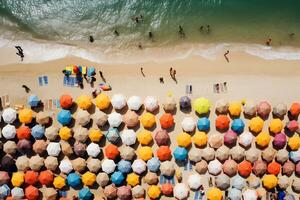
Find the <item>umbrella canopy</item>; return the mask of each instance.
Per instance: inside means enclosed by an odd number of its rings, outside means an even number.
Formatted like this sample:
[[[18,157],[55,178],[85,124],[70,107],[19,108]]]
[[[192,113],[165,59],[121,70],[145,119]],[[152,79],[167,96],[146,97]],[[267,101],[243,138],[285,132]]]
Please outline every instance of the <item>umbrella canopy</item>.
[[[267,147],[269,145],[271,138],[270,134],[267,132],[263,132],[259,133],[256,137],[256,144],[261,147]]]
[[[232,146],[236,144],[237,139],[237,135],[236,132],[230,130],[228,131],[224,134],[224,144],[229,145],[227,146]]]
[[[96,142],[96,143],[100,141],[103,136],[103,133],[98,129],[90,129],[89,132],[89,138],[92,142]]]
[[[17,144],[17,148],[18,152],[22,153],[20,154],[25,154],[31,150],[32,148],[31,142],[30,140],[22,139],[23,140],[19,140]]]
[[[35,171],[39,171],[44,165],[44,159],[38,155],[34,155],[36,156],[32,156],[29,161],[29,165],[31,169]]]
[[[33,186],[29,186],[25,188],[25,195],[28,200],[34,200],[38,199],[39,195],[39,191],[38,188],[37,188]]]
[[[49,156],[58,156],[60,154],[61,150],[60,143],[54,142],[50,142],[47,147],[47,152]]]
[[[298,193],[300,192],[300,179],[298,178],[294,179],[294,180],[292,184],[292,187],[295,192]]]
[[[170,140],[170,138],[166,130],[158,130],[156,133],[154,138],[158,146],[164,145],[168,145],[168,144]],[[140,139],[139,142],[141,143]],[[152,136],[151,137],[152,139]]]
[[[32,107],[36,107],[39,103],[40,101],[37,95],[30,95],[28,99],[28,105]]]
[[[1,165],[2,169],[8,172],[11,172],[16,170],[15,162],[12,156],[7,154],[8,155],[3,156],[1,161]]]
[[[2,117],[4,121],[4,122],[9,124],[14,122],[16,120],[17,116],[17,111],[12,108],[7,108],[3,110]]]
[[[251,174],[252,170],[252,164],[248,161],[245,160],[243,161],[242,162],[238,164],[238,170],[239,174],[243,177],[247,177]]]
[[[163,108],[166,112],[170,112],[176,109],[176,102],[175,98],[171,97],[167,97],[163,103]]]
[[[131,173],[131,162],[124,160],[122,160],[118,162],[118,169],[121,173],[128,174],[130,171]]]
[[[90,121],[90,116],[89,112],[88,112],[85,110],[79,109],[76,114],[76,118],[75,116],[76,122],[77,124],[83,126],[87,125]]]
[[[49,200],[56,199],[57,195],[57,191],[53,188],[45,188],[43,191],[43,195],[45,199]]]
[[[149,185],[156,185],[158,182],[158,175],[157,177],[156,173],[150,172],[148,172],[144,178],[144,182],[148,184]]]
[[[230,179],[227,175],[223,174],[219,175],[218,175],[215,180],[216,187],[217,187],[222,190],[225,190],[229,188],[230,184]]]
[[[130,146],[130,145],[134,145],[136,142],[136,135],[135,131],[131,129],[126,129],[128,130],[124,130],[121,135],[121,139],[123,144]]]
[[[15,126],[8,124],[7,125],[3,127],[2,131],[2,135],[4,138],[9,140],[10,139],[14,139],[16,135],[16,130]]]
[[[214,149],[210,148],[211,147],[207,147],[203,149],[202,152],[202,159],[204,159],[204,160],[209,162],[210,161],[214,159],[215,157],[215,153]]]
[[[128,108],[131,110],[138,111],[142,105],[142,101],[141,97],[137,96],[131,96],[127,101]]]
[[[133,160],[133,158],[134,158],[136,154],[135,155],[135,150],[132,148],[128,146],[122,146],[120,149],[120,155],[122,159],[127,160]]]
[[[253,172],[256,176],[260,177],[264,175],[266,173],[267,169],[267,163],[265,161],[261,160],[258,160],[254,162],[253,168]]]
[[[252,148],[248,150],[245,152],[245,159],[250,162],[253,163],[261,157],[261,155],[260,151],[255,148]]]
[[[169,113],[164,113],[160,118],[160,123],[162,128],[164,129],[168,129],[174,126],[175,124],[173,115]]]
[[[74,145],[74,151],[76,155],[80,156],[84,156],[86,152],[86,144],[76,141]]]
[[[232,159],[238,162],[244,159],[245,154],[245,150],[241,147],[240,146],[236,146],[234,147],[229,151],[231,151],[231,155]]]
[[[175,172],[175,168],[173,162],[169,161],[165,161],[161,163],[160,170],[162,174],[162,175],[171,177],[172,176],[173,176]]]
[[[282,164],[289,159],[289,155],[287,154],[289,154],[287,150],[283,149],[279,150],[276,154],[276,161]]]
[[[101,165],[102,171],[108,174],[110,174],[114,172],[116,167],[116,165],[113,160],[108,159],[104,159],[104,160]]]
[[[219,189],[215,187],[211,187],[211,189],[210,187],[207,193],[207,199],[210,200],[221,200],[223,199],[223,195],[220,189]]]
[[[257,195],[256,191],[252,189],[248,189],[244,191],[243,194],[243,199],[246,200],[256,200],[258,198]]]
[[[72,118],[71,114],[69,110],[66,110],[62,109],[57,115],[57,121],[61,124],[63,125],[67,125],[71,122]]]
[[[126,99],[124,95],[120,94],[116,94],[112,96],[111,103],[114,108],[118,110],[120,110],[126,106]]]
[[[157,172],[158,171],[160,166],[160,162],[158,158],[156,157],[155,157],[151,158],[151,159],[147,161],[147,166],[149,170],[149,171],[153,172]]]
[[[80,157],[77,158],[73,160],[72,161],[72,165],[75,171],[81,172],[85,170],[86,168],[86,163],[85,159],[84,159]]]
[[[19,116],[19,121],[22,123],[28,124],[31,123],[31,122],[33,118],[33,111],[31,109],[25,108],[19,111],[19,113],[18,118]]]
[[[31,129],[27,126],[21,126],[17,129],[16,134],[17,132],[17,137],[19,140],[22,139],[29,139],[31,135]]]
[[[61,128],[60,129],[58,135],[59,135],[61,139],[66,141],[70,139],[72,137],[72,133],[71,129],[65,126]]]
[[[293,136],[289,138],[288,143],[289,148],[294,151],[299,149],[300,147],[300,138],[298,134],[294,134]]]
[[[269,128],[270,132],[275,133],[275,134],[280,133],[283,128],[283,123],[280,119],[276,118],[277,119],[272,119],[269,125]]]
[[[143,146],[141,147],[137,150],[137,154],[139,158],[145,161],[146,161],[152,158],[153,157],[152,148],[148,146]]]
[[[92,157],[96,157],[100,154],[101,150],[98,144],[94,143],[91,143],[88,145],[86,150],[88,155]]]
[[[296,162],[300,161],[300,149],[296,150],[298,151],[291,151],[289,155],[291,160],[295,163],[298,163]]]
[[[213,175],[215,176],[221,173],[222,169],[222,165],[219,161],[215,159],[215,160],[209,162],[208,167],[208,172]]]
[[[300,174],[300,163],[298,162],[295,167],[295,174],[299,176]]]
[[[256,114],[256,109],[257,105],[252,101],[246,101],[245,105],[243,106],[244,114],[248,116],[255,116]]]
[[[262,130],[264,125],[264,121],[259,117],[258,116],[253,118],[252,118],[249,123],[249,127],[250,131],[254,132],[255,133],[260,133]]]
[[[236,162],[234,160],[228,159],[230,160],[226,160],[223,165],[223,172],[227,175],[231,177],[237,174],[237,170],[238,166]]]
[[[159,106],[158,103],[158,99],[157,101],[156,97],[151,96],[147,96],[144,101],[144,105],[146,110],[150,112],[152,112],[156,110],[156,108],[157,110]]]
[[[45,134],[45,130],[44,126],[42,126],[38,124],[39,125],[35,125],[32,129],[31,135],[36,139],[40,139],[43,138],[44,134]]]
[[[246,185],[246,180],[240,176],[238,175],[234,177],[233,176],[232,183],[232,187],[241,191],[241,189],[242,191],[244,187],[245,188],[247,184]]]
[[[107,114],[104,114],[106,113],[100,111],[96,111],[92,116],[93,122],[98,126],[104,126],[107,122],[108,118]]]
[[[83,188],[80,190],[78,194],[79,194],[79,198],[82,200],[88,200],[92,199],[93,195],[89,189],[85,187],[86,188]]]
[[[167,146],[160,146],[157,151],[157,156],[161,162],[162,161],[168,160],[172,157],[171,153],[171,149]]]
[[[202,184],[203,186],[203,181],[201,176],[198,174],[194,173],[194,174],[189,175],[187,182],[190,188],[190,189],[197,190]]]
[[[68,109],[72,106],[73,102],[73,100],[71,96],[67,94],[65,94],[61,96],[60,99],[60,106],[64,109]]]
[[[189,190],[187,186],[183,183],[177,183],[174,187],[173,191],[174,197],[180,200],[187,198],[189,194]]]
[[[226,115],[220,115],[216,117],[215,123],[216,129],[221,130],[227,130],[229,128],[230,120]]]
[[[8,172],[2,171],[0,171],[0,185],[7,184],[10,180],[10,178]]]
[[[290,181],[288,177],[286,176],[281,176],[279,177],[278,178],[278,185],[280,189],[286,190],[290,185]]]
[[[108,109],[111,103],[109,96],[104,93],[100,93],[95,99],[95,105],[101,110],[103,110]]]
[[[29,185],[33,185],[38,182],[38,176],[39,176],[38,172],[30,171],[26,171],[24,178],[25,183],[27,183]]]
[[[202,153],[200,149],[196,148],[192,148],[189,152],[188,154],[189,160],[195,163],[200,161],[201,159],[201,153]]]
[[[252,135],[253,134],[247,131],[246,131],[240,135],[239,138],[239,144],[243,146],[243,147],[247,147],[251,146],[254,136]]]
[[[282,167],[282,174],[286,175],[287,176],[291,176],[295,170],[295,164],[293,162],[289,161],[287,161],[287,163],[286,161]],[[279,169],[278,168],[277,166],[270,166],[270,170],[273,172],[277,172],[278,171],[274,171]],[[275,174],[276,175],[275,173],[271,173],[271,174]],[[279,164],[279,168],[280,170],[280,166]],[[270,165],[272,163],[268,164]],[[269,169],[269,165],[268,168]],[[272,168],[274,169],[271,169]]]
[[[242,199],[242,192],[239,190],[234,188],[230,190],[229,189],[228,197],[232,200],[238,200]]]
[[[127,184],[134,187],[135,186],[139,184],[140,182],[139,178],[140,178],[137,174],[133,173],[129,173],[131,174],[128,174],[126,180]]]
[[[14,199],[23,199],[24,195],[24,192],[22,188],[18,187],[14,187],[11,191],[11,195],[13,198]]]
[[[284,148],[284,147],[286,143],[286,135],[283,133],[279,133],[275,135],[273,142],[273,146],[278,149],[280,149]]]
[[[268,173],[272,174],[277,175],[280,173],[281,169],[281,165],[278,163],[274,161],[270,163],[269,162],[267,169]]]
[[[89,158],[86,163],[87,167],[90,172],[96,173],[100,170],[101,166],[101,161],[98,159],[93,158]]]
[[[66,181],[63,177],[59,176],[58,176],[54,178],[53,182],[53,186],[57,189],[61,189],[66,185]]]
[[[40,172],[38,179],[41,184],[43,185],[50,186],[48,185],[52,184],[54,177],[53,173],[49,170],[45,170],[45,171]]]
[[[276,151],[272,148],[268,148],[262,152],[262,156],[263,160],[267,161],[265,162],[269,162],[273,161],[274,158],[276,154]]]
[[[88,130],[88,129],[81,126],[78,126],[78,127],[74,129],[74,137],[76,141],[81,142],[85,142],[87,139],[89,135]]]
[[[79,95],[81,96],[77,97],[76,102],[79,108],[85,110],[89,109],[92,105],[92,100],[90,96],[86,95]]]
[[[260,117],[265,118],[270,114],[271,110],[271,105],[266,101],[261,101],[257,106],[257,113]]]
[[[199,118],[197,123],[197,127],[199,131],[205,131],[205,132],[209,131],[210,127],[210,120],[206,117],[201,117],[203,118]]]
[[[96,175],[94,173],[90,172],[85,172],[82,176],[82,181],[85,186],[93,186],[93,185],[96,181]]]
[[[229,102],[223,99],[219,99],[216,103],[215,105],[215,109],[217,113],[222,114],[226,114],[228,111],[229,106]]]
[[[195,168],[196,171],[200,174],[204,174],[206,173],[208,169],[208,165],[206,161],[205,160],[201,160],[201,161],[196,163]]]
[[[81,183],[81,179],[79,175],[76,173],[71,173],[69,174],[68,174],[67,178],[67,182],[68,186],[75,188],[79,187]]]
[[[241,102],[231,102],[229,105],[228,112],[229,110],[230,115],[236,117],[240,116],[240,114],[242,110],[242,106]]]
[[[186,160],[188,154],[187,150],[183,147],[176,147],[173,153],[173,155],[176,161],[177,160],[182,161]]]
[[[290,106],[289,113],[294,117],[298,117],[298,116],[300,113],[300,104],[298,102],[294,102],[293,104],[292,102],[291,108]]]
[[[191,136],[188,134],[184,132],[181,132],[183,133],[178,134],[176,138],[176,140],[178,144],[178,146],[182,147],[186,147],[190,146],[191,142]]]
[[[25,171],[29,169],[29,159],[25,156],[21,156],[17,158],[16,162],[16,166],[19,171]]]
[[[113,199],[117,197],[117,187],[116,189],[115,185],[112,184],[107,186],[104,188],[104,195],[109,199]]]
[[[12,155],[16,153],[17,149],[17,144],[13,141],[8,141],[4,143],[3,147],[3,151],[8,154]]]
[[[248,177],[247,180],[247,181],[249,188],[257,189],[260,185],[261,183],[261,179],[255,176],[252,175]]]
[[[131,167],[132,167],[133,172],[137,173],[138,174],[142,174],[145,170],[146,172],[146,168],[147,166],[144,160],[140,159],[135,159],[137,160],[133,160],[135,161],[133,162]]]
[[[58,160],[57,158],[52,156],[48,156],[45,160],[44,162],[45,166],[48,170],[55,171],[57,169],[58,165]]]
[[[210,146],[211,147],[216,149],[222,146],[223,144],[223,138],[222,134],[213,134],[212,136],[211,134],[208,140],[208,142]]]
[[[109,181],[109,176],[105,173],[99,173],[96,178],[96,181],[99,186],[104,187],[104,186],[108,185]]]
[[[180,106],[180,109],[186,110],[184,109],[190,109],[191,107],[191,100],[188,96],[185,96],[181,97],[179,102]]]
[[[148,189],[148,193],[147,191],[148,196],[152,199],[158,199],[160,197],[161,193],[161,188],[159,186],[151,185]]]
[[[115,144],[119,141],[120,138],[118,129],[116,128],[108,128],[110,129],[106,132],[105,136],[108,141]]]
[[[47,139],[51,141],[55,141],[57,137],[59,129],[59,128],[55,126],[51,126],[45,129],[45,131],[44,135],[45,135]],[[42,130],[41,127],[38,129],[41,129],[40,132],[41,135]]]
[[[216,150],[216,155],[215,153],[216,158],[222,162],[228,159],[230,154],[230,152],[229,148],[223,145],[224,146],[222,146]]]
[[[65,159],[61,161],[59,165],[59,168],[62,173],[69,174],[73,169],[72,162],[70,160],[66,159]]]
[[[245,125],[242,119],[238,118],[239,119],[234,119],[231,126],[231,129],[235,132],[239,134],[241,134],[244,130]]]
[[[116,112],[112,112],[112,113],[108,115],[108,122],[111,127],[119,127],[120,125],[123,121],[122,119],[122,115],[121,114]]]
[[[146,130],[143,130],[139,132],[138,131],[137,138],[140,144],[141,143],[143,145],[148,145],[152,142],[153,138],[152,137],[152,133],[150,131]]]
[[[117,195],[120,200],[130,200],[132,197],[131,188],[127,186],[122,186],[120,187],[119,187],[117,191]]]
[[[276,187],[278,183],[278,180],[276,176],[272,174],[270,175],[265,175],[262,180],[263,185],[266,189],[270,190]]]
[[[187,132],[191,132],[195,130],[196,124],[195,119],[194,121],[193,117],[186,117],[182,120],[181,125],[183,130]]]
[[[278,117],[284,117],[282,116],[286,115],[287,111],[287,106],[283,103],[279,103],[273,107],[273,114]]]
[[[197,131],[192,138],[192,142],[199,147],[201,147],[206,146],[208,138],[205,132],[199,131]]]
[[[128,110],[124,116],[123,115],[123,120],[126,126],[130,128],[137,126],[139,123],[139,119],[137,114],[136,113],[136,112],[129,110],[129,112]]]
[[[144,128],[148,128],[149,129],[153,127],[156,123],[156,121],[155,116],[151,113],[147,112],[143,114],[140,118],[141,124],[142,124]]]
[[[291,132],[295,132],[299,129],[299,125],[297,121],[295,120],[290,120],[292,121],[288,121],[286,125],[286,128]]]

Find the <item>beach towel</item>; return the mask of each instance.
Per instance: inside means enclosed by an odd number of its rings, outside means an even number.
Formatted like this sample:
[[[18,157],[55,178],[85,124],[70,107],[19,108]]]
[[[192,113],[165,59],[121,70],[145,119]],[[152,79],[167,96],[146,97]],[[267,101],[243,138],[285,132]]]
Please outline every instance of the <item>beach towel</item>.
[[[105,83],[104,84],[103,82],[99,84],[100,89],[104,91],[107,91],[112,89],[112,88],[109,84]]]
[[[95,68],[93,67],[88,67],[87,70],[87,76],[89,76],[89,77],[93,75],[95,72]]]

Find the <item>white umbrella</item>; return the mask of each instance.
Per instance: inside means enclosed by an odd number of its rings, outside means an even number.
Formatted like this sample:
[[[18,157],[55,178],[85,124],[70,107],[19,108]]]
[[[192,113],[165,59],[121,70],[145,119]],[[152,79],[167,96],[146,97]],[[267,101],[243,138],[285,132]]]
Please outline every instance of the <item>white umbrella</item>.
[[[130,129],[126,130],[124,130],[121,135],[121,139],[123,143],[124,144],[129,146],[135,144],[136,142],[136,132],[135,134],[134,130]]]
[[[111,102],[112,106],[116,109],[121,109],[125,107],[126,105],[126,99],[124,95],[120,94],[116,94],[112,96]]]
[[[140,97],[138,96],[132,96],[128,99],[127,104],[129,109],[137,111],[138,110],[139,110],[142,104],[142,101]]]
[[[2,134],[4,138],[8,139],[12,139],[14,138],[16,134],[16,130],[15,126],[8,124],[2,129]]]
[[[108,117],[108,121],[111,127],[119,127],[122,122],[122,115],[120,113],[115,112],[111,113]]]
[[[300,161],[300,149],[296,150],[298,151],[291,151],[290,154],[290,158],[294,163],[298,163],[296,162]]]
[[[116,167],[116,165],[114,161],[110,159],[105,159],[102,163],[101,165],[102,169],[102,171],[108,174],[110,174],[114,172]]]
[[[256,190],[251,189],[247,189],[247,190],[243,192],[243,199],[246,200],[257,200],[258,196],[257,195]]]
[[[243,106],[244,112],[246,115],[250,116],[254,116],[256,113],[257,109],[257,105],[252,101],[247,101],[245,105]]]
[[[228,110],[229,106],[229,102],[223,99],[220,99],[216,102],[215,107],[216,111],[219,113],[226,114]]]
[[[14,187],[11,191],[11,194],[14,200],[23,199],[24,195],[24,190],[22,188],[18,187]]]
[[[58,156],[61,151],[61,148],[60,143],[52,142],[50,142],[47,147],[47,152],[49,156]]]
[[[230,190],[229,191],[228,197],[232,200],[238,200],[242,199],[242,192],[240,190],[233,188]]]
[[[186,117],[182,120],[181,125],[183,130],[187,132],[191,132],[194,131],[194,130],[196,126],[196,122],[193,117]]]
[[[246,131],[240,135],[239,138],[239,142],[242,146],[247,147],[249,147],[252,143],[254,136],[252,135],[253,134],[247,131]]]
[[[176,184],[173,190],[174,196],[176,198],[180,200],[187,198],[189,194],[189,190],[187,186],[186,185],[182,183],[177,183],[179,184]]]
[[[100,154],[101,150],[98,144],[94,143],[91,143],[87,146],[86,150],[88,155],[92,157],[96,157]]]
[[[189,175],[187,182],[190,188],[194,190],[197,190],[203,183],[202,177],[198,174],[194,173],[196,174],[193,174]]]
[[[144,103],[146,110],[152,112],[158,108],[158,101],[155,97],[151,96],[147,96],[145,99]]]
[[[210,162],[209,161],[208,168],[209,173],[216,176],[217,175],[222,171],[222,165],[219,161],[215,159],[216,160],[214,160]]]
[[[59,167],[59,168],[62,173],[69,174],[73,169],[73,167],[71,161],[67,159],[65,159],[61,161]]]
[[[246,180],[240,176],[238,175],[232,178],[232,187],[237,189],[239,190],[243,190],[244,187],[246,187]]]
[[[9,123],[9,124],[14,122],[16,119],[17,115],[17,111],[11,108],[7,108],[3,111],[2,115],[2,119],[3,117],[4,122]]]
[[[137,173],[138,174],[142,174],[145,170],[146,172],[146,166],[147,166],[145,162],[143,160],[139,159],[135,160],[134,159],[134,163],[133,161],[131,168],[132,167],[133,172]]]

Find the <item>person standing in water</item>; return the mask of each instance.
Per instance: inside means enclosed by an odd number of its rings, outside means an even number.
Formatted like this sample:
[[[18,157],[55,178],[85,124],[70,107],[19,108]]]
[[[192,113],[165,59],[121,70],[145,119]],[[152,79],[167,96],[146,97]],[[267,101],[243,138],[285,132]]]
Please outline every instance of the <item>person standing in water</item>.
[[[19,51],[16,53],[19,57],[20,56],[22,62],[24,58],[24,56],[23,49],[19,46],[15,46],[15,48]]]
[[[89,40],[92,44],[94,41],[94,40],[93,36],[90,35],[89,38]]]
[[[226,56],[229,54],[229,50],[227,50],[224,54],[224,56],[227,62],[229,63],[229,58]]]
[[[185,34],[182,26],[180,25],[179,24],[179,28],[178,32],[183,39],[185,36]]]
[[[119,36],[119,32],[116,30],[114,30],[114,34],[115,36]]]
[[[272,40],[271,38],[270,38],[266,40],[266,44],[267,46],[271,46]]]

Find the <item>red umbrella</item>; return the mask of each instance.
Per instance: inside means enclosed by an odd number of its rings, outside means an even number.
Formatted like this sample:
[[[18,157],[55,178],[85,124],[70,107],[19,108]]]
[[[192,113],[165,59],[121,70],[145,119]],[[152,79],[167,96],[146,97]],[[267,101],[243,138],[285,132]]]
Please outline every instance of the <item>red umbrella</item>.
[[[169,160],[171,157],[171,149],[167,146],[160,146],[158,150],[157,151],[157,157],[160,158],[158,159],[162,161]]]
[[[10,180],[9,174],[8,173],[4,171],[0,171],[0,185],[2,185],[8,183]]]
[[[26,187],[25,191],[25,195],[28,200],[34,200],[38,199],[39,195],[39,191],[36,187],[29,185],[31,186]]]
[[[162,194],[167,195],[165,196],[169,196],[173,194],[173,188],[172,184],[168,183],[166,183],[162,185],[161,188]]]
[[[160,118],[160,123],[162,128],[167,129],[172,127],[173,125],[174,127],[174,119],[172,114],[168,113],[164,113]]]
[[[290,121],[288,122],[286,127],[290,132],[294,132],[298,130],[299,126],[298,122],[295,120]]]
[[[281,165],[278,163],[274,161],[270,163],[269,162],[267,169],[268,173],[272,174],[277,175],[280,173],[281,169]]]
[[[243,177],[247,177],[251,174],[252,168],[252,164],[248,161],[245,160],[241,162],[238,166],[238,170],[239,174]]]
[[[79,71],[79,70],[78,66],[73,66],[73,71],[76,75]]]

